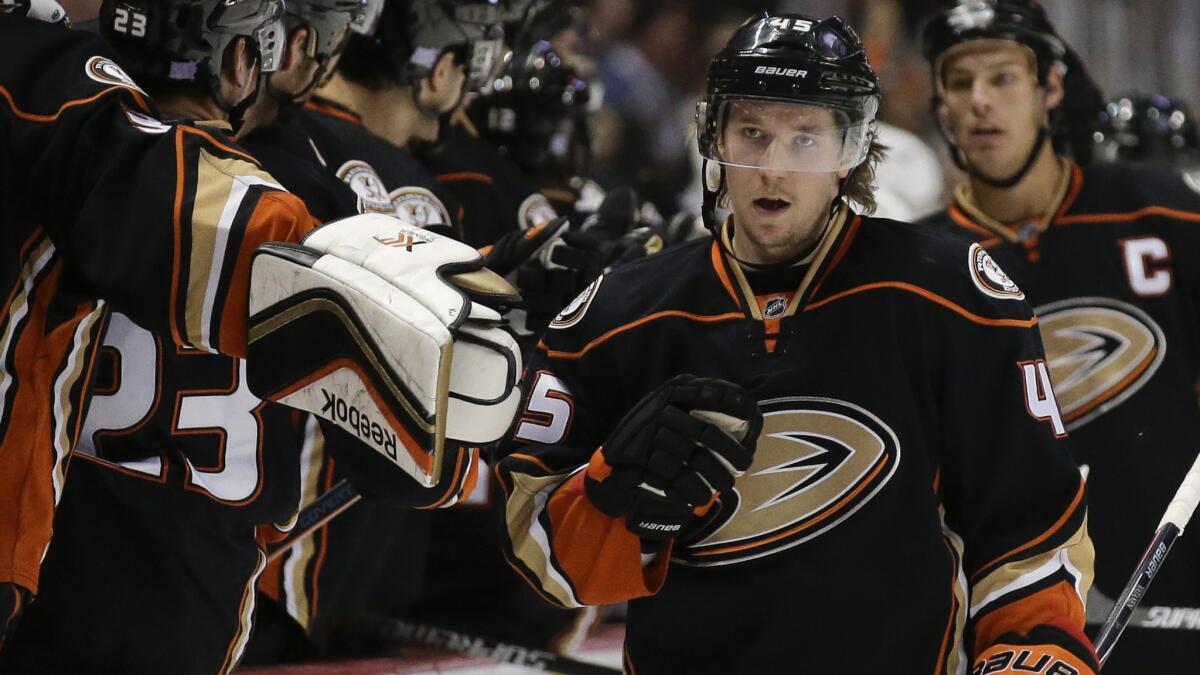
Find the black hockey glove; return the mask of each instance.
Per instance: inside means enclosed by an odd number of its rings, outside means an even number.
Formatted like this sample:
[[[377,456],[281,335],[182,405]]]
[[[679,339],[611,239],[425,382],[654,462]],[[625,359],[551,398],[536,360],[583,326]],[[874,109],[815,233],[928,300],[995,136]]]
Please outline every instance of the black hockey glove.
[[[543,248],[552,244],[569,221],[564,216],[520,232],[514,231],[503,236],[484,252],[485,266],[502,276],[507,276],[522,265],[538,256]]]
[[[600,511],[613,517],[626,517],[626,527],[645,541],[662,541],[676,537],[694,516],[704,513],[719,494],[732,488],[736,477],[749,468],[763,420],[755,399],[742,388],[727,381],[684,374],[673,378],[635,404],[618,423],[602,447],[593,456],[584,479],[586,495]]]

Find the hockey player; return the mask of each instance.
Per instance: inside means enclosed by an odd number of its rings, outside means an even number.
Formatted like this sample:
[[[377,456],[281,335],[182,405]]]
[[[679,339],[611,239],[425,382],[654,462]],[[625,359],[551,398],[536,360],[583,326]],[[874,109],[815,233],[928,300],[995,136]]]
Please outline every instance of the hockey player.
[[[953,154],[969,175],[946,210],[924,224],[968,236],[1009,272],[1035,307],[1057,399],[1079,463],[1089,466],[1090,526],[1098,550],[1089,624],[1100,622],[1129,577],[1174,490],[1196,455],[1200,426],[1195,389],[1200,370],[1196,336],[1200,330],[1194,296],[1197,281],[1181,257],[1200,246],[1196,226],[1200,218],[1200,185],[1175,172],[1121,164],[1088,165],[1095,122],[1104,102],[1074,52],[1059,38],[1041,6],[1032,0],[971,1],[937,14],[924,31],[925,52],[932,68],[936,110]],[[1105,668],[1105,673],[1181,672],[1200,661],[1200,642],[1192,633],[1168,629],[1170,610],[1158,628],[1130,625]],[[1142,603],[1151,607],[1200,608],[1200,542],[1181,540]]]
[[[81,457],[55,520],[56,539],[45,559],[43,591],[2,658],[5,672],[64,672],[96,669],[214,672],[235,665],[246,640],[253,603],[247,592],[263,565],[254,527],[287,520],[296,509],[298,452],[265,444],[265,438],[299,448],[296,415],[250,396],[243,366],[207,351],[247,355],[247,282],[251,252],[263,240],[294,240],[314,224],[301,202],[285,192],[221,130],[227,109],[237,116],[256,87],[258,67],[277,63],[279,3],[231,2],[105,5],[104,26],[113,42],[136,38],[121,51],[165,102],[158,110],[111,59],[90,35],[1,22],[0,32],[28,57],[24,69],[0,70],[17,133],[5,141],[5,176],[18,176],[7,162],[38,155],[37,170],[61,176],[64,163],[79,177],[60,207],[82,225],[60,224],[54,211],[40,219],[83,273],[37,270],[53,263],[54,249],[36,230],[20,253],[27,267],[10,297],[20,309],[6,330],[26,344],[49,325],[44,318],[29,324],[29,286],[50,282],[36,302],[48,304],[55,286],[86,296],[97,288],[129,315],[111,314],[102,345],[88,325],[106,322],[77,309],[74,349],[57,384],[74,398],[59,405],[69,425],[52,439],[64,455],[79,437]],[[326,298],[338,298],[333,280],[373,284],[359,261],[345,260],[321,281],[299,269],[270,282],[270,306],[286,306],[296,278],[322,284]],[[343,226],[331,226],[312,239],[306,255],[345,245],[387,257],[387,244],[361,241],[370,232],[395,234],[399,221],[390,221],[348,240]],[[291,400],[321,398],[305,365],[326,357],[297,344],[288,363],[263,371],[260,381],[294,370],[303,381],[289,388]],[[55,105],[57,91],[30,84],[31,63],[62,65],[70,94],[100,91]],[[439,266],[465,260],[459,245],[429,237],[413,260],[431,258]],[[6,472],[14,469],[8,441],[39,433],[19,417],[4,418]],[[18,346],[5,363],[21,373],[38,348]],[[295,255],[256,265],[255,274],[297,266]],[[336,374],[318,383],[363,405]],[[61,638],[82,620],[94,627],[64,650]],[[362,314],[357,325],[397,336],[385,320]],[[24,218],[29,208],[5,190],[5,214]],[[113,265],[132,251],[169,264]],[[376,354],[403,380],[415,364]],[[96,392],[72,381],[93,376],[92,357],[100,349]],[[422,293],[399,293],[409,282],[394,282],[390,294],[421,302]],[[497,364],[476,363],[484,380],[489,367],[511,368],[512,351]],[[113,606],[114,597],[141,597],[137,607]],[[291,330],[259,327],[259,341]],[[61,490],[61,457],[53,466],[54,492]],[[173,118],[212,116],[216,121],[194,125]],[[34,592],[43,542],[28,577]],[[298,307],[291,319],[301,324],[315,315]],[[419,394],[382,414],[423,403]],[[342,310],[354,317],[378,298]],[[88,392],[97,395],[85,422],[82,418]],[[42,526],[18,511],[19,527]],[[335,350],[333,332],[315,349]],[[420,321],[420,310],[413,306],[404,321]],[[100,216],[112,225],[83,227]],[[343,351],[341,364],[361,363]],[[438,355],[420,354],[436,369]],[[250,304],[266,302],[251,292]]]
[[[567,607],[630,600],[624,664],[627,672],[783,672],[801,667],[805,672],[956,673],[1097,673],[1098,667],[1081,627],[1093,556],[1085,525],[1084,485],[1071,459],[1031,311],[1017,288],[978,246],[901,223],[849,212],[846,198],[870,207],[873,126],[880,88],[856,34],[839,19],[765,14],[742,25],[710,65],[707,96],[698,113],[709,216],[717,202],[729,204],[733,215],[706,241],[691,242],[602,276],[553,321],[529,369],[527,403],[510,452],[496,468],[504,487],[508,560],[550,601]]]
[[[0,615],[4,624],[20,615],[23,603],[39,592],[40,565],[50,540],[52,519],[64,485],[67,457],[78,440],[108,302],[176,344],[246,354],[246,287],[251,252],[263,241],[297,239],[315,224],[298,200],[280,192],[257,188],[246,195],[243,220],[231,225],[220,249],[228,253],[219,270],[211,243],[221,226],[213,214],[174,210],[175,196],[190,207],[190,187],[171,176],[178,162],[205,152],[218,161],[233,161],[237,154],[201,128],[163,126],[146,96],[93,36],[15,16],[0,15],[0,39],[9,53],[0,65],[0,130],[0,188],[3,255],[0,388],[0,454],[3,464],[0,588]],[[268,42],[280,4],[266,1],[236,3],[216,26],[232,29],[220,46],[228,48],[224,76],[204,83],[213,117],[224,115],[213,96],[232,108],[250,96],[260,67],[272,67],[273,46]],[[145,31],[144,18],[129,16],[130,30]],[[193,243],[211,242],[202,253]]]

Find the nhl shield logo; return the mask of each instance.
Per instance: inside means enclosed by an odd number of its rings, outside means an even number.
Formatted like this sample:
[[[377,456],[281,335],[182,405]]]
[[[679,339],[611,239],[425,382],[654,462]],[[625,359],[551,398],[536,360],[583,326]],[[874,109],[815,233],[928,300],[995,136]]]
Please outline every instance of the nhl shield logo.
[[[1011,299],[1020,300],[1025,298],[1024,294],[1016,284],[1000,267],[984,249],[977,244],[972,244],[969,250],[969,262],[971,275],[975,284],[984,294],[997,299]]]
[[[767,319],[775,319],[783,316],[787,308],[788,303],[786,297],[782,296],[777,296],[766,299],[762,313],[763,317]]]

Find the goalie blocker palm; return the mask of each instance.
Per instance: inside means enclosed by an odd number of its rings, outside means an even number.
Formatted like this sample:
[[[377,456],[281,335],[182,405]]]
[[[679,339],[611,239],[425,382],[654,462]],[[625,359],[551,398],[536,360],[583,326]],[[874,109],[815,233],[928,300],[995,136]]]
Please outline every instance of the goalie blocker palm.
[[[694,515],[702,515],[719,494],[732,488],[735,481],[752,463],[755,442],[762,428],[762,417],[754,398],[739,386],[723,380],[679,374],[646,396],[628,411],[600,449],[593,454],[585,479],[585,489],[594,506],[611,517],[625,517],[628,529],[648,541],[660,541],[677,537]]]
[[[519,350],[511,336],[499,327],[502,309],[520,300],[512,286],[486,268],[477,251],[459,242],[407,225],[387,215],[365,214],[329,223],[310,234],[301,245],[272,244],[261,247],[255,257],[251,279],[248,382],[255,395],[316,414],[346,430],[424,486],[436,485],[446,440],[478,446],[497,441],[509,427],[520,399],[516,381],[521,369]]]

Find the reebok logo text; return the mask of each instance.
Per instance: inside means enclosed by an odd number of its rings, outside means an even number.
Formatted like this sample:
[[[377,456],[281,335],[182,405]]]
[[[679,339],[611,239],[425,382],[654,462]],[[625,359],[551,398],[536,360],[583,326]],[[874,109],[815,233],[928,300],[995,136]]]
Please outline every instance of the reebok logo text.
[[[322,388],[321,392],[325,400],[320,414],[343,427],[352,431],[360,438],[373,444],[392,460],[397,459],[397,447],[395,434],[385,427],[376,422],[369,419],[367,415],[354,406],[349,404],[337,395]]]

